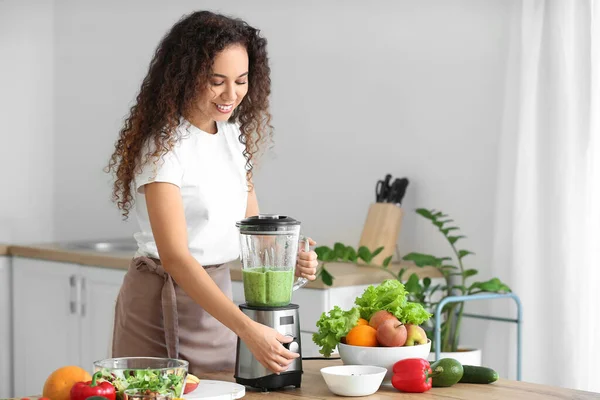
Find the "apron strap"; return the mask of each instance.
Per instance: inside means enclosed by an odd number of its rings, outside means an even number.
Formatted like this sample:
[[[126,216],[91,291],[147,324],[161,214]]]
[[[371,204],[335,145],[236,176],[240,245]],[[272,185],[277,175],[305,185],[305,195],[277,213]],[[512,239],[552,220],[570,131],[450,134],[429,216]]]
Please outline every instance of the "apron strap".
[[[166,273],[159,260],[144,256],[134,258],[134,266],[139,271],[147,271],[155,273],[163,278],[164,282],[161,293],[161,301],[163,320],[163,325],[165,336],[165,341],[167,348],[168,358],[179,359],[179,332],[177,304],[174,282],[170,274]]]

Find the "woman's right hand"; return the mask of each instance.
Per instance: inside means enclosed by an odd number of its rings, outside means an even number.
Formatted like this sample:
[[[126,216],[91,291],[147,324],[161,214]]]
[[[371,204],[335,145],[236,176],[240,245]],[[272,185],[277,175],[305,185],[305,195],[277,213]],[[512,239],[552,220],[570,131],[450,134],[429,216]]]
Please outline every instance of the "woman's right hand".
[[[288,343],[293,340],[291,337],[283,335],[274,329],[254,321],[251,328],[247,330],[241,338],[257,360],[266,368],[277,374],[286,371],[288,367],[294,360],[300,356],[298,353],[291,352],[282,345],[282,343]]]

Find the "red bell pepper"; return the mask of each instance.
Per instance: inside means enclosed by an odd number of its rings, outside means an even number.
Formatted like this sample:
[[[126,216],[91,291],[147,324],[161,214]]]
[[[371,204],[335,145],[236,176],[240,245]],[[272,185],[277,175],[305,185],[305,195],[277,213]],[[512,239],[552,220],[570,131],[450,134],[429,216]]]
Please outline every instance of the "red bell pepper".
[[[418,358],[411,358],[397,361],[393,367],[392,386],[400,391],[414,393],[422,393],[431,389],[432,385],[432,377],[431,379],[432,370],[429,363],[426,359]]]
[[[102,396],[109,400],[116,400],[116,394],[115,387],[110,382],[104,381],[98,384],[97,379],[102,376],[102,372],[98,371],[93,376],[91,381],[85,382],[79,382],[74,384],[70,391],[70,400],[85,400],[90,397],[97,396]]]

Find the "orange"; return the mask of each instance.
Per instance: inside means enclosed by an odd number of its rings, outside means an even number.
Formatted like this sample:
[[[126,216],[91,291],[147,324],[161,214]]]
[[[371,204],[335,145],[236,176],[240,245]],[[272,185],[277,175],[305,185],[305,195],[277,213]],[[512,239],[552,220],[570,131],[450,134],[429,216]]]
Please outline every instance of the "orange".
[[[43,388],[43,397],[47,397],[51,400],[70,400],[70,391],[74,384],[78,382],[86,382],[92,379],[91,375],[87,371],[80,367],[76,366],[65,366],[53,371],[47,379]]]
[[[377,330],[369,325],[357,325],[349,331],[346,337],[346,342],[348,345],[359,346],[374,347],[378,346],[377,335]]]
[[[359,319],[357,325],[369,325],[369,323],[366,319],[360,318]]]

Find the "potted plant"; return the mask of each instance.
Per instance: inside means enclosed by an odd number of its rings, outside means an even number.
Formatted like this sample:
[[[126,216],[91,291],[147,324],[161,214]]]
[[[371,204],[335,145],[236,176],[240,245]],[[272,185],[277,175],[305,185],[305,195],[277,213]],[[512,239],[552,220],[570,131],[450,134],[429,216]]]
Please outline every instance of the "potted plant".
[[[464,258],[475,253],[468,250],[458,248],[457,243],[466,237],[458,234],[459,228],[451,224],[452,220],[445,214],[440,211],[420,208],[415,211],[434,225],[449,243],[452,255],[440,257],[428,254],[412,252],[402,257],[403,260],[410,261],[419,267],[431,266],[436,268],[443,278],[440,283],[434,284],[431,278],[420,279],[416,273],[411,274],[404,282],[409,301],[423,304],[426,310],[433,313],[441,300],[449,296],[458,295],[472,295],[485,292],[490,293],[506,293],[512,291],[509,287],[497,278],[492,278],[486,281],[476,281],[468,284],[469,279],[478,274],[477,269],[467,269],[464,264]],[[440,357],[451,357],[472,365],[481,363],[481,351],[477,349],[465,349],[460,347],[460,332],[464,306],[463,302],[445,304],[442,312]],[[382,248],[376,249],[372,252],[363,246],[356,251],[351,247],[337,242],[332,249],[322,245],[315,249],[322,263],[319,269],[318,275],[326,285],[331,285],[334,278],[326,269],[327,262],[337,261],[356,262],[359,258],[369,264],[374,257],[381,252]],[[388,269],[392,256],[385,259],[381,268],[387,271],[402,283],[407,269],[403,268],[397,273]],[[434,318],[430,318],[428,325],[424,327],[428,336],[432,341],[432,350],[435,346],[433,332],[434,324]]]

